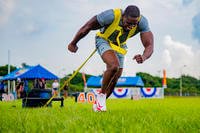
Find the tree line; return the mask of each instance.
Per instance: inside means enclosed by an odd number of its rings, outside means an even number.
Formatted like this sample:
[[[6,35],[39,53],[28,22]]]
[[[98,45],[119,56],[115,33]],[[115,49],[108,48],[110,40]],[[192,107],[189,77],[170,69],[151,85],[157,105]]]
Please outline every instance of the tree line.
[[[177,97],[180,93],[180,91],[181,85],[182,87],[182,93],[184,96],[195,95],[200,95],[200,80],[188,75],[182,75],[181,77],[177,78],[167,78],[167,87],[164,92],[165,92],[165,95],[177,95]],[[162,83],[163,77],[153,76],[147,73],[142,72],[138,72],[136,75],[141,77],[144,83],[145,87],[162,87]],[[181,84],[181,79],[182,80],[182,86]]]

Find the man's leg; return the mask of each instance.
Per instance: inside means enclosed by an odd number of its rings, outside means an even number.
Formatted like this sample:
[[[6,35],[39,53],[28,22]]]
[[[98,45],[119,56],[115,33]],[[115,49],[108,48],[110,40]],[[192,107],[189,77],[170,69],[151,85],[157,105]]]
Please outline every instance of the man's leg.
[[[106,63],[106,70],[103,75],[102,88],[102,92],[103,94],[107,94],[108,91],[109,93],[110,86],[112,86],[111,84],[115,83],[113,84],[115,85],[118,79],[117,76],[118,78],[119,69],[120,71],[119,66],[119,62],[118,58],[113,50],[109,50],[105,52],[104,52],[102,56],[103,61]]]
[[[119,70],[119,62],[118,58],[113,50],[108,50],[104,52],[102,56],[101,56],[103,60],[106,64],[106,68],[107,68],[105,72],[104,72],[102,84],[102,89],[100,94],[97,94],[96,100],[93,106],[93,110],[96,111],[106,111],[106,96],[109,91],[110,87],[110,84],[111,86],[112,82],[116,82],[115,79],[116,81],[115,75],[116,77]]]
[[[114,80],[112,80],[110,85],[108,86],[106,98],[108,98],[112,93],[114,89],[116,84],[122,73],[123,69],[124,68],[120,68],[115,77]]]

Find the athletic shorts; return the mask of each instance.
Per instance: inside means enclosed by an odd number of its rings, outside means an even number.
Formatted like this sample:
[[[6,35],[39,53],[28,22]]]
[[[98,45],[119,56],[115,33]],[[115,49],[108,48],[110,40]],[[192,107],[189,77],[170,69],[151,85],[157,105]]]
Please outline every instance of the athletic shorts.
[[[109,50],[113,50],[110,46],[107,41],[97,36],[96,35],[95,41],[96,39],[96,47],[99,54],[101,57],[103,54],[103,53]],[[125,56],[124,55],[117,52],[115,52],[119,60],[120,68],[123,68]],[[126,50],[127,48],[127,46],[125,45],[123,45]]]
[[[53,88],[54,91],[57,91],[59,89],[57,88]]]

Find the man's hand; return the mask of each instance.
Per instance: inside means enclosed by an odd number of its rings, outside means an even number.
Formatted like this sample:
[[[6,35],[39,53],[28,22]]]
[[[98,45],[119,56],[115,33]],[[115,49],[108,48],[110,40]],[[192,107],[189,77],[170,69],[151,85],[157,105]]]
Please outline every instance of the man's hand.
[[[74,45],[70,43],[68,46],[68,50],[71,52],[75,53],[78,49],[77,45]]]
[[[138,54],[134,56],[133,60],[137,60],[135,61],[139,64],[143,63],[146,59],[146,57],[142,55]]]

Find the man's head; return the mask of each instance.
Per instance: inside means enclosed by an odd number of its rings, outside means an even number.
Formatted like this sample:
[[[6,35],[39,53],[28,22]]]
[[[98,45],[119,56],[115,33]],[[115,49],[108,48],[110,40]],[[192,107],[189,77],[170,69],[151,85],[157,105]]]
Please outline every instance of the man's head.
[[[122,17],[123,28],[126,30],[130,30],[135,26],[138,24],[138,20],[140,16],[140,11],[138,7],[134,5],[129,5],[125,10]]]

